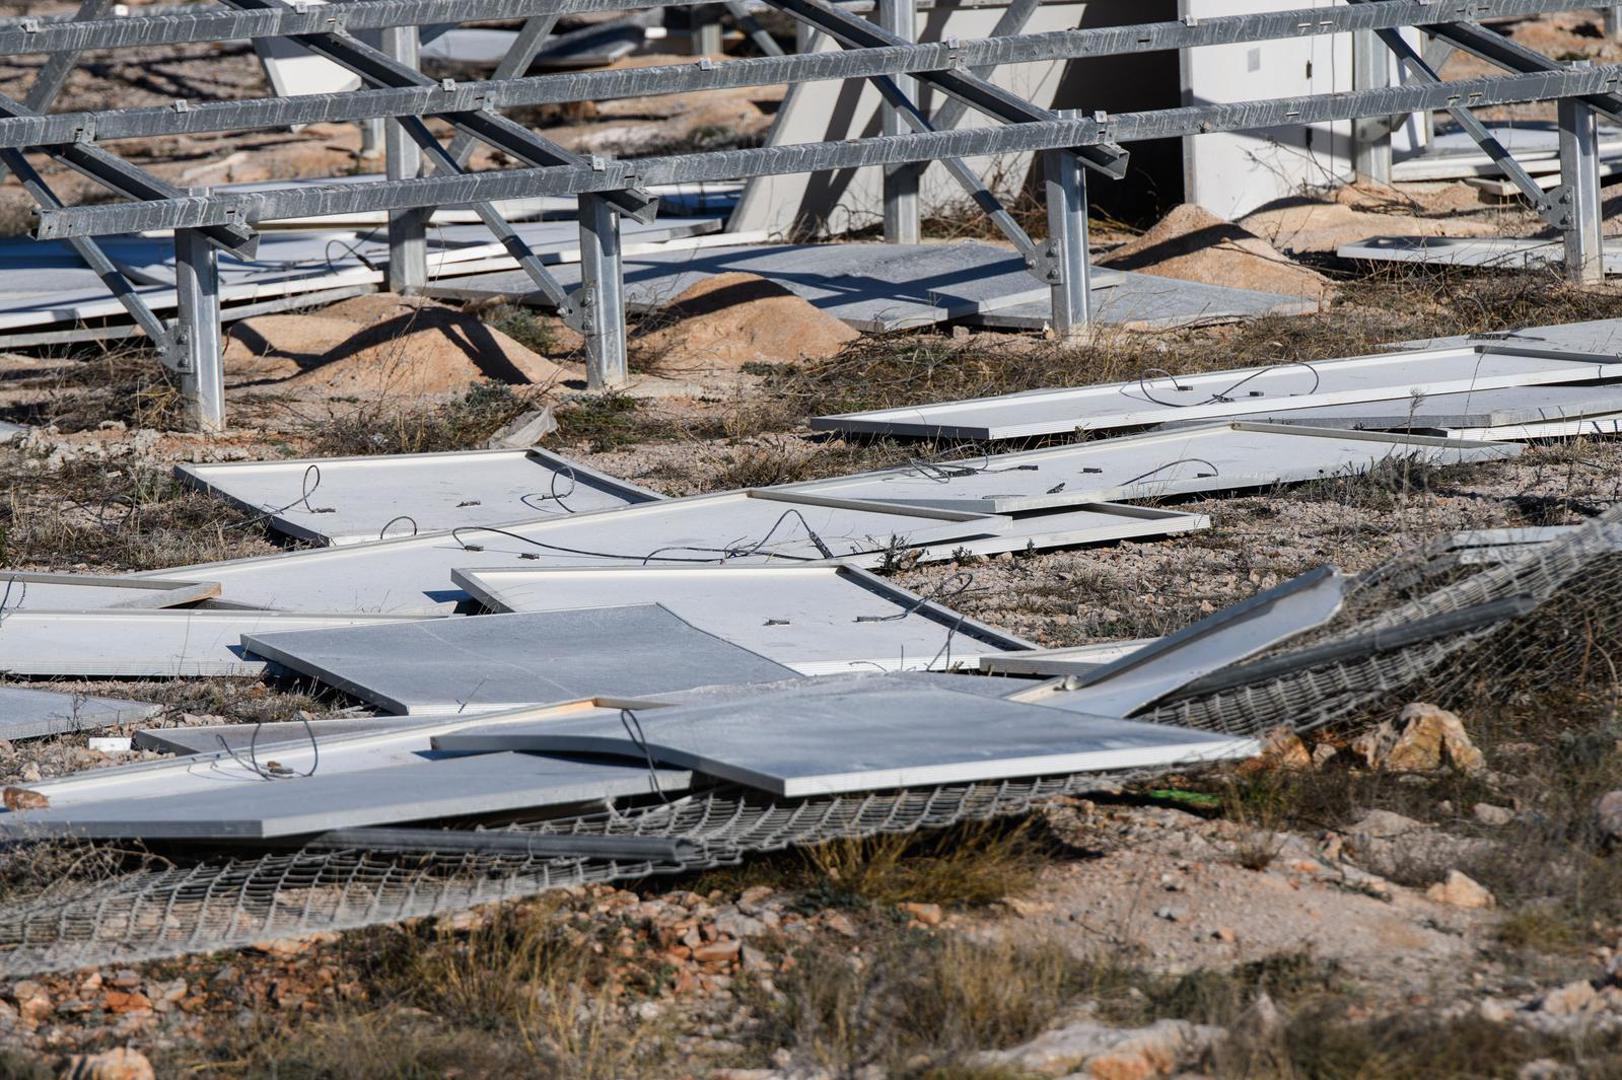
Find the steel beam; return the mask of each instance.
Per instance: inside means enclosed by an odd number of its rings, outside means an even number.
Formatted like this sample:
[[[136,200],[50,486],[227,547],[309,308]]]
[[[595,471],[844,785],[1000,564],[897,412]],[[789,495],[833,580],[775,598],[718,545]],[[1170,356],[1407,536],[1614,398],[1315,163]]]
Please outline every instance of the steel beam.
[[[477,108],[466,111],[440,112],[431,114],[532,166],[587,164],[587,159],[561,147],[502,116]],[[385,87],[438,86],[427,76],[352,38],[331,34],[294,35],[289,40],[352,71],[369,83]],[[607,193],[606,197],[621,211],[639,221],[651,221],[657,213],[657,200],[643,192],[631,190]],[[282,0],[222,0],[226,5],[240,9],[282,8]]]
[[[414,25],[581,14],[637,8],[687,6],[693,0],[524,0],[349,0],[340,5],[250,10],[197,10],[84,21],[28,19],[0,23],[0,54],[59,52],[290,36]],[[1355,30],[1571,11],[1572,0],[1445,0],[1436,4],[1417,0],[1379,0],[1374,6],[1354,9],[1306,8],[1252,15],[1215,17],[1190,24],[1171,22],[1098,28],[1086,31],[1100,55],[1307,36]]]
[[[783,50],[747,9],[742,0],[724,0],[724,6],[739,27],[765,56],[784,56]]]
[[[1215,18],[1193,24],[1169,23],[990,37],[979,41],[870,48],[737,60],[719,64],[686,64],[455,83],[444,82],[320,95],[189,104],[186,108],[156,107],[0,119],[0,147],[57,146],[76,142],[270,128],[322,122],[350,122],[374,117],[425,115],[736,88],[776,84],[945,71],[961,66],[979,74],[1003,65],[1095,55],[1108,55],[1335,32],[1367,23],[1402,27],[1409,18],[1433,17],[1436,6],[1404,0],[1383,0],[1375,5]],[[934,121],[938,128],[951,128],[968,105],[953,97],[942,106]],[[1514,6],[1534,0],[1482,0],[1483,6]],[[352,0],[349,9],[375,0]]]
[[[175,232],[178,322],[174,338],[185,359],[180,371],[181,392],[186,404],[188,422],[194,429],[205,432],[216,432],[224,429],[223,355],[217,255],[215,249],[198,230],[182,229]]]
[[[1565,214],[1559,224],[1563,234],[1566,272],[1571,280],[1581,283],[1598,283],[1604,280],[1604,262],[1600,188],[1597,119],[1594,109],[1583,99],[1569,98],[1558,101],[1558,122],[1560,147],[1561,185],[1555,200]]]
[[[964,72],[950,69],[920,73],[920,78],[949,95],[988,115],[1009,124],[1039,123],[1056,119],[1057,115],[986,81]],[[847,47],[864,48],[907,46],[909,42],[893,33],[819,0],[765,0],[769,5],[817,28]],[[1110,142],[1079,147],[1075,150],[1089,166],[1117,180],[1126,174],[1128,154],[1124,149]]]
[[[580,323],[578,327],[585,337],[587,357],[587,389],[595,392],[623,386],[627,375],[626,331],[620,236],[618,214],[604,197],[585,193],[579,200],[579,216],[581,251],[581,285],[576,295]]]
[[[111,154],[92,145],[70,145],[42,150],[58,162],[100,183],[112,191],[138,201],[174,199],[182,194],[180,190]],[[205,229],[206,236],[213,242],[234,251],[251,256],[257,245],[257,238],[252,231],[239,223],[222,223]],[[0,94],[0,117],[29,117],[37,115],[37,111]]]
[[[1476,107],[1592,95],[1622,85],[1622,65],[1548,73],[1493,77],[1431,85],[1408,85],[1340,94],[1232,103],[900,136],[598,162],[592,166],[524,169],[358,185],[300,187],[229,196],[187,197],[151,203],[77,207],[61,211],[42,211],[36,236],[45,239],[145,230],[383,210],[412,206],[462,205],[484,200],[615,191],[631,185],[732,179],[1015,152],[1034,151],[1333,121],[1456,106]]]
[[[920,168],[913,164],[899,164],[886,170],[882,180],[883,214],[883,236],[887,243],[916,244],[921,238],[919,195]],[[878,0],[877,24],[898,42],[913,43],[916,37],[916,18],[912,0]],[[902,107],[891,101],[886,93],[886,101],[880,106],[881,134],[891,136],[902,134],[912,126]],[[916,80],[907,76],[888,76],[884,79],[891,84],[898,95],[909,101],[917,96]]]
[[[1020,34],[1039,5],[1041,0],[1012,0],[994,25],[989,38],[1013,37]],[[967,112],[968,104],[959,98],[948,98],[930,119],[936,130],[954,128]],[[970,74],[983,79],[990,78],[997,65],[983,65],[969,67]]]
[[[1049,235],[1045,275],[1051,286],[1052,306],[1050,326],[1060,341],[1078,340],[1088,332],[1090,321],[1090,262],[1088,238],[1088,211],[1085,172],[1072,154],[1050,151],[1043,154],[1046,203]]]

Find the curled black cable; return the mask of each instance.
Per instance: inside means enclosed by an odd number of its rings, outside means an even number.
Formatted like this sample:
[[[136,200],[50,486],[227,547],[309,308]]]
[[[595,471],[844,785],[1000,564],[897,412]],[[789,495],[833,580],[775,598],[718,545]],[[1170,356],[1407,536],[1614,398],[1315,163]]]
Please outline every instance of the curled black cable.
[[[16,607],[20,608],[26,600],[27,583],[12,577],[7,577],[4,592],[0,594],[0,622],[4,619],[14,585],[21,587],[17,597]]]
[[[530,500],[554,502],[568,514],[577,513],[565,500],[572,497],[579,484],[575,472],[571,466],[562,465],[560,469],[553,472],[550,483],[550,493],[544,496],[537,493],[527,493],[520,497],[520,502],[531,509],[541,510],[542,508],[533,504]],[[570,485],[566,492],[559,494],[557,490],[559,476],[566,472]]]
[[[1216,392],[1199,401],[1182,402],[1159,399],[1149,392],[1146,378],[1151,374],[1162,374],[1171,380],[1174,389],[1185,392],[1192,388],[1178,383],[1176,376],[1164,369],[1152,368],[1141,371],[1137,381],[1141,397],[1155,404],[1171,408],[1194,407],[1231,401],[1233,392],[1252,380],[1273,371],[1292,366],[1304,367],[1314,376],[1314,382],[1307,394],[1315,393],[1321,385],[1321,375],[1313,365],[1305,361],[1293,360],[1268,365],[1251,372],[1224,389]]]
[[[1212,470],[1211,476],[1220,476],[1220,469],[1207,459],[1192,457],[1176,459],[1158,466],[1139,475],[1122,482],[1122,486],[1133,484],[1179,464],[1188,463],[1197,463],[1205,465]]]
[[[312,765],[307,773],[279,773],[257,763],[256,744],[264,723],[260,721],[255,723],[248,750],[249,759],[245,762],[230,745],[223,735],[216,733],[215,737],[221,747],[236,763],[268,781],[296,778],[306,778],[314,776],[319,766],[319,744],[307,715],[301,711],[297,714],[310,741],[313,754]]]
[[[404,521],[411,523],[413,532],[409,535],[413,537],[418,534],[419,530],[418,524],[412,516],[404,514],[401,514],[389,520],[380,530],[378,539],[381,540],[387,539],[387,533],[389,528],[397,522]]]
[[[309,499],[321,485],[321,471],[318,464],[310,463],[301,477],[301,492],[299,498],[283,506],[266,510],[252,518],[225,526],[228,528],[249,526],[274,517],[301,504],[312,514],[336,513],[335,508],[328,507],[318,508],[311,505]]]

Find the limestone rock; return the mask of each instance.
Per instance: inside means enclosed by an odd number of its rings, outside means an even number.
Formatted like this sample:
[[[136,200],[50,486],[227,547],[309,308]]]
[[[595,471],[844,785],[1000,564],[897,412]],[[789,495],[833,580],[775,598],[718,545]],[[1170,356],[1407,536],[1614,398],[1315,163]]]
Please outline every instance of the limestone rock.
[[[155,1071],[147,1058],[138,1051],[125,1047],[118,1047],[98,1054],[72,1056],[61,1075],[64,1080],[155,1080]]]
[[[1573,1016],[1588,1010],[1596,1005],[1600,996],[1588,980],[1577,980],[1550,991],[1541,999],[1538,1008],[1543,1013],[1559,1016]]]
[[[1471,741],[1459,716],[1433,705],[1414,702],[1403,709],[1396,726],[1384,722],[1355,739],[1350,747],[1369,767],[1395,772],[1427,772],[1437,770],[1448,764],[1462,772],[1473,773],[1485,768],[1485,758]]]
[[[1515,815],[1513,810],[1509,808],[1486,803],[1476,803],[1472,809],[1472,814],[1475,819],[1482,824],[1495,827],[1506,825],[1513,821]]]
[[[1450,870],[1443,881],[1433,885],[1427,890],[1426,897],[1435,902],[1466,909],[1485,909],[1495,907],[1496,901],[1492,893],[1477,882],[1457,870]]]
[[[1606,839],[1613,841],[1622,841],[1622,788],[1605,793],[1597,799],[1594,806],[1594,813],[1597,826]]]
[[[1105,1080],[1147,1080],[1169,1076],[1203,1058],[1225,1033],[1220,1028],[1198,1025],[1183,1020],[1163,1019],[1140,1029],[1116,1028],[1091,1021],[1083,1021],[1046,1032],[1026,1044],[1006,1050],[977,1054],[971,1062],[986,1069],[1001,1069],[1047,1077],[1061,1077],[1073,1073]]]
[[[898,905],[899,909],[923,925],[932,927],[940,925],[943,919],[943,913],[941,908],[938,904],[913,902],[905,902]]]
[[[0,794],[0,799],[8,811],[15,811],[46,808],[50,805],[48,797],[38,792],[25,788],[14,786],[6,786]]]
[[[1289,771],[1311,770],[1316,764],[1314,758],[1298,735],[1287,725],[1279,725],[1263,733],[1260,754],[1239,766],[1240,773],[1251,773],[1276,770]]]

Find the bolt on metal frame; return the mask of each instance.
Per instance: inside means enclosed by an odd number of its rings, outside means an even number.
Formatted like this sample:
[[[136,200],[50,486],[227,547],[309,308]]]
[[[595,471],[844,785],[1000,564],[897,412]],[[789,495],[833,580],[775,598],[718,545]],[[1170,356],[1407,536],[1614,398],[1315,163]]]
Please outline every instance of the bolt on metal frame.
[[[106,0],[85,0],[76,18],[0,20],[0,49],[52,54],[27,102],[0,98],[0,164],[16,170],[40,204],[38,236],[72,241],[182,374],[195,421],[206,429],[223,425],[215,247],[250,247],[258,221],[374,209],[390,214],[390,286],[412,292],[427,283],[423,222],[438,205],[470,205],[588,344],[588,383],[599,390],[619,385],[626,374],[619,224],[622,213],[647,221],[657,208],[648,185],[869,166],[885,167],[886,238],[912,240],[917,232],[917,180],[924,166],[939,160],[1021,252],[1033,274],[1053,288],[1053,329],[1063,338],[1085,333],[1089,319],[1086,169],[1123,177],[1128,157],[1120,142],[1341,120],[1356,120],[1365,142],[1389,136],[1390,117],[1447,108],[1566,235],[1569,266],[1585,281],[1600,273],[1595,112],[1622,118],[1622,67],[1565,66],[1480,27],[1479,18],[1569,10],[1572,0],[1353,0],[1345,7],[1021,35],[1038,0],[1013,0],[985,41],[915,44],[910,39],[917,0],[878,0],[875,23],[822,0],[765,0],[840,49],[784,56],[737,0],[722,5],[767,54],[760,58],[528,77],[523,75],[562,14],[625,9],[629,0],[359,0],[313,8],[271,0],[220,0],[226,9],[105,18]],[[870,78],[883,97],[881,138],[618,160],[572,154],[494,111],[511,106],[846,78]],[[986,81],[999,65],[1349,32],[1363,37],[1357,88],[1354,92],[1123,114],[1060,117]],[[283,36],[359,74],[368,88],[344,94],[40,115],[83,49]],[[246,195],[182,194],[101,149],[96,140],[260,128],[332,120],[387,121],[389,177],[373,184],[293,187]],[[527,21],[491,80],[434,82],[415,68],[417,25],[518,16]],[[1468,111],[1484,104],[1558,100],[1564,184],[1545,196]],[[492,206],[503,199],[546,194],[579,195],[583,285],[571,297]],[[181,316],[167,331],[94,244],[95,235],[164,228],[175,229]],[[1048,203],[1048,240],[1033,242],[961,159],[1011,151],[1040,151]],[[69,209],[16,165],[25,149],[48,154],[136,201]],[[1442,84],[1435,50],[1463,49],[1510,71],[1508,75]],[[478,141],[498,148],[526,167],[475,173],[463,171]],[[913,82],[931,85],[948,99],[931,117],[916,104]],[[1397,57],[1404,84],[1387,87],[1385,54],[1370,47],[1377,38]],[[439,118],[457,129],[448,149],[429,133],[423,118]],[[971,108],[1001,122],[997,127],[956,129]],[[1432,42],[1420,55],[1396,31],[1416,25]],[[384,29],[385,50],[371,48],[350,35],[368,27]],[[1359,166],[1378,174],[1384,159],[1377,145],[1359,156]],[[692,0],[638,0],[636,7],[690,5]]]

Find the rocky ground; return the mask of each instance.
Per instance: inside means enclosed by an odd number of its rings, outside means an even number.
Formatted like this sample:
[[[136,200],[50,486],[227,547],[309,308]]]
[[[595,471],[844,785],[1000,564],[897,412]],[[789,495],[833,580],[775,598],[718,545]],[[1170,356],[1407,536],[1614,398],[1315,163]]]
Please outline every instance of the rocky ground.
[[[1229,1077],[1601,1077],[1622,1072],[1622,752],[1610,642],[1597,637],[1582,671],[1541,672],[1538,656],[1491,658],[1493,678],[1444,702],[1405,702],[1304,742],[1278,736],[1258,763],[1053,801],[1023,819],[781,853],[701,875],[579,888],[409,923],[260,944],[237,952],[0,980],[0,1075],[33,1076],[684,1076],[763,1080]],[[1377,233],[1536,234],[1535,217],[1456,183],[1311,193],[1228,224],[1179,207],[1153,228],[1098,227],[1105,260],[1129,269],[1292,292],[1320,300],[1316,315],[1160,332],[1101,331],[1085,344],[958,330],[863,338],[749,277],[710,282],[633,327],[634,380],[625,393],[585,394],[578,338],[554,319],[502,305],[466,309],[385,296],[233,326],[227,353],[233,431],[216,439],[177,433],[177,391],[140,349],[0,356],[0,416],[35,428],[0,449],[0,566],[122,572],[283,550],[261,522],[172,482],[175,461],[466,449],[543,435],[544,444],[671,495],[821,476],[968,448],[817,437],[804,422],[818,413],[1112,379],[1356,354],[1399,340],[1622,315],[1615,288],[1573,289],[1546,275],[1408,274],[1336,261],[1335,245]],[[1212,518],[1213,529],[1172,539],[897,570],[896,579],[920,592],[967,573],[954,607],[1050,646],[1160,634],[1326,561],[1360,572],[1455,528],[1581,522],[1622,500],[1622,443],[1584,440],[1533,447],[1517,461],[1455,469],[1398,470],[1269,492],[1177,501]],[[723,128],[745,142],[769,124],[773,92],[674,98],[526,120],[583,149],[621,154],[688,144]],[[123,149],[172,178],[194,184],[363,170],[352,127]],[[229,46],[88,67],[67,89],[66,107],[262,93],[247,49]],[[63,681],[60,688],[159,701],[164,725],[335,717],[351,703],[242,679],[188,681]],[[143,854],[65,849],[0,855],[0,902],[137,863]],[[0,745],[0,783],[19,784],[153,756],[102,752],[71,736]],[[1518,24],[1512,34],[1555,56],[1617,59],[1587,13]],[[32,73],[31,58],[0,58],[0,92],[13,93]]]

